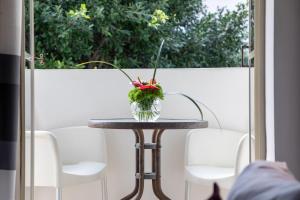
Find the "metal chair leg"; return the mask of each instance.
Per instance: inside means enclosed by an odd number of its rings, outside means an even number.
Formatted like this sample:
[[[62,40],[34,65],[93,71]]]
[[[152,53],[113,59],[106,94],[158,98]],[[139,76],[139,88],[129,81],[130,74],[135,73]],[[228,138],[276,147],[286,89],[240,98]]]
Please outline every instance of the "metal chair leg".
[[[56,188],[56,200],[62,200],[62,188]]]
[[[185,200],[189,200],[190,198],[190,185],[188,181],[185,181]]]

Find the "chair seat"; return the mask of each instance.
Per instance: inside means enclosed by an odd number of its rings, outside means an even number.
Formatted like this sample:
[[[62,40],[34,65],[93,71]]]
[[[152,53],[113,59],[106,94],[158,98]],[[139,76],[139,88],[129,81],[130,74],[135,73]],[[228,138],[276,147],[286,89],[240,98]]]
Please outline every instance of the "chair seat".
[[[63,186],[67,186],[81,184],[97,180],[104,175],[106,169],[106,165],[105,163],[95,162],[80,162],[80,163],[69,165],[63,165],[63,171],[62,180]]]
[[[224,167],[209,166],[201,165],[195,165],[191,166],[186,166],[185,171],[186,179],[191,182],[193,182],[199,184],[210,186],[212,183],[216,182],[222,187],[226,188],[230,188],[234,181],[235,176],[234,175],[234,168]]]

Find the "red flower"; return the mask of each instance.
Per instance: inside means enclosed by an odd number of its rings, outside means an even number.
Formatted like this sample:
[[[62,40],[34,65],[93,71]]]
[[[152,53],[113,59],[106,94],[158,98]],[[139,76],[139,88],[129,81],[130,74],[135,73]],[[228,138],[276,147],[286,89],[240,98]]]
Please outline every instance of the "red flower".
[[[139,89],[142,90],[150,89],[153,90],[159,90],[159,88],[157,86],[153,85],[143,85],[139,86]]]
[[[133,81],[132,84],[136,87],[140,87],[144,85],[138,81]]]

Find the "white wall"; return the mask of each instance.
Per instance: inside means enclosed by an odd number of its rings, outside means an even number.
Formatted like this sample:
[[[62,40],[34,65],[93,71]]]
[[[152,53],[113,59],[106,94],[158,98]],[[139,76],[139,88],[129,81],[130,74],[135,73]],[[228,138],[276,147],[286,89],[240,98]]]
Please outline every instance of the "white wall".
[[[36,70],[36,105],[37,129],[44,130],[67,126],[86,125],[89,118],[100,118],[131,117],[127,97],[127,92],[131,87],[128,80],[119,72],[115,70]],[[247,132],[248,122],[248,78],[247,69],[241,68],[215,68],[210,69],[159,69],[157,78],[166,91],[180,91],[197,98],[208,105],[218,116],[224,128]],[[108,155],[109,175],[108,173],[109,194],[111,200],[116,200],[129,193],[134,187],[134,135],[128,131],[121,131],[107,130]],[[162,184],[166,194],[175,200],[182,200],[184,189],[184,148],[186,131],[167,131],[163,137],[162,160]],[[169,96],[163,103],[162,117],[185,118],[196,118],[200,116],[191,103],[181,97]],[[94,195],[99,193],[100,187],[99,183],[78,186],[64,190],[64,200],[97,199]],[[152,70],[143,69],[137,70],[126,70],[134,77],[140,76],[143,80],[151,78]],[[155,199],[152,193],[150,181],[146,181],[146,185],[143,200],[151,200]],[[37,200],[50,200],[49,192],[54,190],[37,190]],[[209,122],[209,126],[216,127],[216,123],[210,114],[205,111],[205,117]],[[200,199],[199,186],[193,186],[193,199]],[[150,169],[150,159],[146,160],[146,171]],[[146,139],[150,139],[151,135],[147,134]],[[145,155],[150,158],[149,151]]]

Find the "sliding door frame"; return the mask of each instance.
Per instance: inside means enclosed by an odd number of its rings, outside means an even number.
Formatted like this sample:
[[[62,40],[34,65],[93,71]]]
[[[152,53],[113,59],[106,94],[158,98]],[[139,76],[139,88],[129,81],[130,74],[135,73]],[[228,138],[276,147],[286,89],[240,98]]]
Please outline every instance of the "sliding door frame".
[[[18,180],[16,181],[18,185],[16,192],[16,199],[19,200],[25,200],[25,4],[24,0],[22,0],[22,29],[21,50],[21,59],[20,64],[21,62],[20,73],[20,126],[19,143],[18,160],[19,160],[17,169],[19,169],[17,173]]]
[[[255,127],[255,156],[256,160],[266,160],[266,113],[265,82],[265,24],[266,4],[266,0],[255,0],[255,13],[254,17],[255,23],[255,36],[254,47],[255,51],[254,70],[254,111],[255,115],[254,119]]]
[[[28,0],[29,6],[29,20],[30,26],[29,30],[30,36],[29,46],[30,52],[30,56],[29,60],[30,64],[30,123],[31,134],[30,143],[30,161],[27,162],[30,162],[30,177],[26,177],[25,172],[26,165],[26,159],[25,155],[26,147],[25,149],[26,143],[25,116],[25,72],[26,68],[25,65],[26,57],[25,53],[26,49],[25,38],[25,2],[26,0],[22,0],[22,33],[21,48],[21,52],[20,83],[20,116],[19,133],[18,159],[17,182],[16,180],[17,185],[15,193],[16,193],[16,200],[25,200],[26,191],[26,187],[25,178],[29,179],[30,185],[30,193],[29,191],[30,200],[34,200],[34,150],[35,144],[34,140],[35,132],[35,115],[34,81],[35,58],[34,37],[34,0]]]
[[[254,72],[255,76],[254,91],[255,139],[255,159],[266,159],[266,128],[265,99],[265,4],[265,0],[255,0],[255,40],[254,47],[255,51]],[[18,185],[16,193],[16,200],[25,200],[25,22],[24,6],[25,2],[23,0],[23,12],[22,35],[22,44],[21,63],[22,63],[20,71],[21,77],[21,85],[20,94],[21,98],[20,103],[20,126],[19,149],[19,162],[18,179],[17,181]],[[29,10],[30,14],[30,55],[31,95],[31,149],[31,176],[26,178],[30,178],[31,187],[30,192],[30,200],[34,200],[34,126],[35,128],[34,119],[34,67],[34,25],[33,0],[29,0],[30,8]]]

